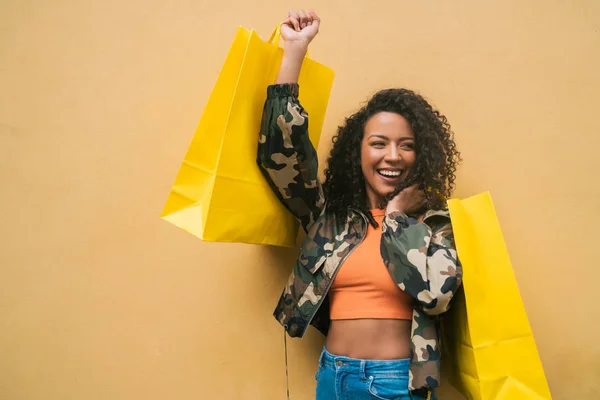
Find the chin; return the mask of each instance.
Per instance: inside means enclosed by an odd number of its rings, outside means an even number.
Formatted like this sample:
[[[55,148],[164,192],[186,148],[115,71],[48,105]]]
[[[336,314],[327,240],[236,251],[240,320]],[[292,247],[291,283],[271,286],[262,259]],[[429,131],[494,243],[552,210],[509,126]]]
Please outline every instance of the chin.
[[[384,191],[377,191],[377,196],[382,200],[379,203],[384,200],[386,196],[387,196],[393,192],[393,190],[388,190]]]
[[[394,187],[392,188],[387,188],[384,190],[382,190],[378,191],[378,195],[382,197],[383,198],[392,193],[393,193],[396,188]]]

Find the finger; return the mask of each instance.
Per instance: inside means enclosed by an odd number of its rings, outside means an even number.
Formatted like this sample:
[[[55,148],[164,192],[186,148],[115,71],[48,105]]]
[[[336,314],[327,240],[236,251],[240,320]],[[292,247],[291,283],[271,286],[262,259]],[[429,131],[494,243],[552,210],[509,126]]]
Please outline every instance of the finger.
[[[306,21],[307,26],[311,26],[313,21],[313,19],[310,13],[307,13]]]
[[[289,13],[289,17],[292,24],[296,31],[300,31],[299,15],[297,11],[295,10],[290,10]]]
[[[283,22],[282,20],[281,25],[286,25],[293,29],[294,29],[294,27],[290,17],[286,18]]]
[[[300,25],[302,29],[305,28],[308,21],[308,16],[304,10],[298,10],[298,13],[300,21]]]
[[[300,31],[300,25],[298,19],[294,18],[289,18],[291,24],[295,31]]]
[[[309,12],[309,16],[310,16],[312,20],[311,25],[316,25],[317,27],[317,29],[320,25],[320,19],[314,10],[311,9]]]

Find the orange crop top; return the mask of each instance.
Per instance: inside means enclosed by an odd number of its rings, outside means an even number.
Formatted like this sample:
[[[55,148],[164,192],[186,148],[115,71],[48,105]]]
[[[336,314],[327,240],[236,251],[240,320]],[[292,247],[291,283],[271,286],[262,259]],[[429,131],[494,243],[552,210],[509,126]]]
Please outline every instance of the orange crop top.
[[[356,248],[351,253],[341,266],[333,282],[329,292],[330,304],[330,316],[331,320],[371,318],[376,319],[412,319],[413,301],[410,295],[401,290],[395,283],[383,262],[380,251],[380,245],[382,232],[381,224],[386,211],[377,209],[372,211],[372,215],[379,225],[377,229],[369,225],[366,236],[362,243]]]

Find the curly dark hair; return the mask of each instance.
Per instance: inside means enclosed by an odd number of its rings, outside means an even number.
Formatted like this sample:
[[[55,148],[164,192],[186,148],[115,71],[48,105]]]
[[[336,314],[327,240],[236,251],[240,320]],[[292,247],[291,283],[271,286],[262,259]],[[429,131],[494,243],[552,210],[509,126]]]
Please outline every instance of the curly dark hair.
[[[408,89],[387,89],[378,92],[357,112],[346,119],[345,124],[339,127],[337,133],[332,139],[333,145],[328,161],[323,187],[327,202],[327,210],[340,218],[347,218],[349,209],[357,209],[365,214],[373,226],[377,226],[370,211],[367,198],[365,180],[361,167],[361,145],[367,121],[374,115],[380,112],[394,112],[404,117],[410,124],[415,136],[416,160],[407,177],[395,191],[389,194],[380,206],[384,208],[387,202],[405,188],[417,184],[426,191],[426,209],[442,209],[446,207],[445,200],[453,193],[456,168],[461,159],[454,139],[454,135],[446,118],[436,110],[420,95]]]

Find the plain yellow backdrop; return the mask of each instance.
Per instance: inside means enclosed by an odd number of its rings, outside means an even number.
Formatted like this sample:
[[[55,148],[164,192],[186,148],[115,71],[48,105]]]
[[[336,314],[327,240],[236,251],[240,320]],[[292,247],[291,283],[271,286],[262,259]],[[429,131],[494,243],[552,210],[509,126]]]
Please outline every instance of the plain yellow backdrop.
[[[312,57],[337,71],[319,152],[322,168],[336,126],[375,91],[392,85],[417,89],[449,117],[465,159],[459,174],[457,196],[463,197],[487,190],[492,192],[539,351],[555,399],[596,398],[600,395],[600,356],[598,239],[600,186],[597,175],[600,126],[600,2],[595,0],[467,1],[322,1],[310,3],[233,1],[223,2],[175,0],[37,1],[4,0],[0,4],[0,363],[0,396],[1,400],[283,399],[286,393],[282,328],[270,316],[298,250],[235,244],[204,243],[158,218],[238,25],[256,29],[265,39],[290,7],[316,7],[324,22],[311,50]],[[291,393],[294,400],[313,398],[315,367],[323,338],[312,329],[303,341],[289,340]],[[442,399],[459,399],[447,385],[441,391]]]

